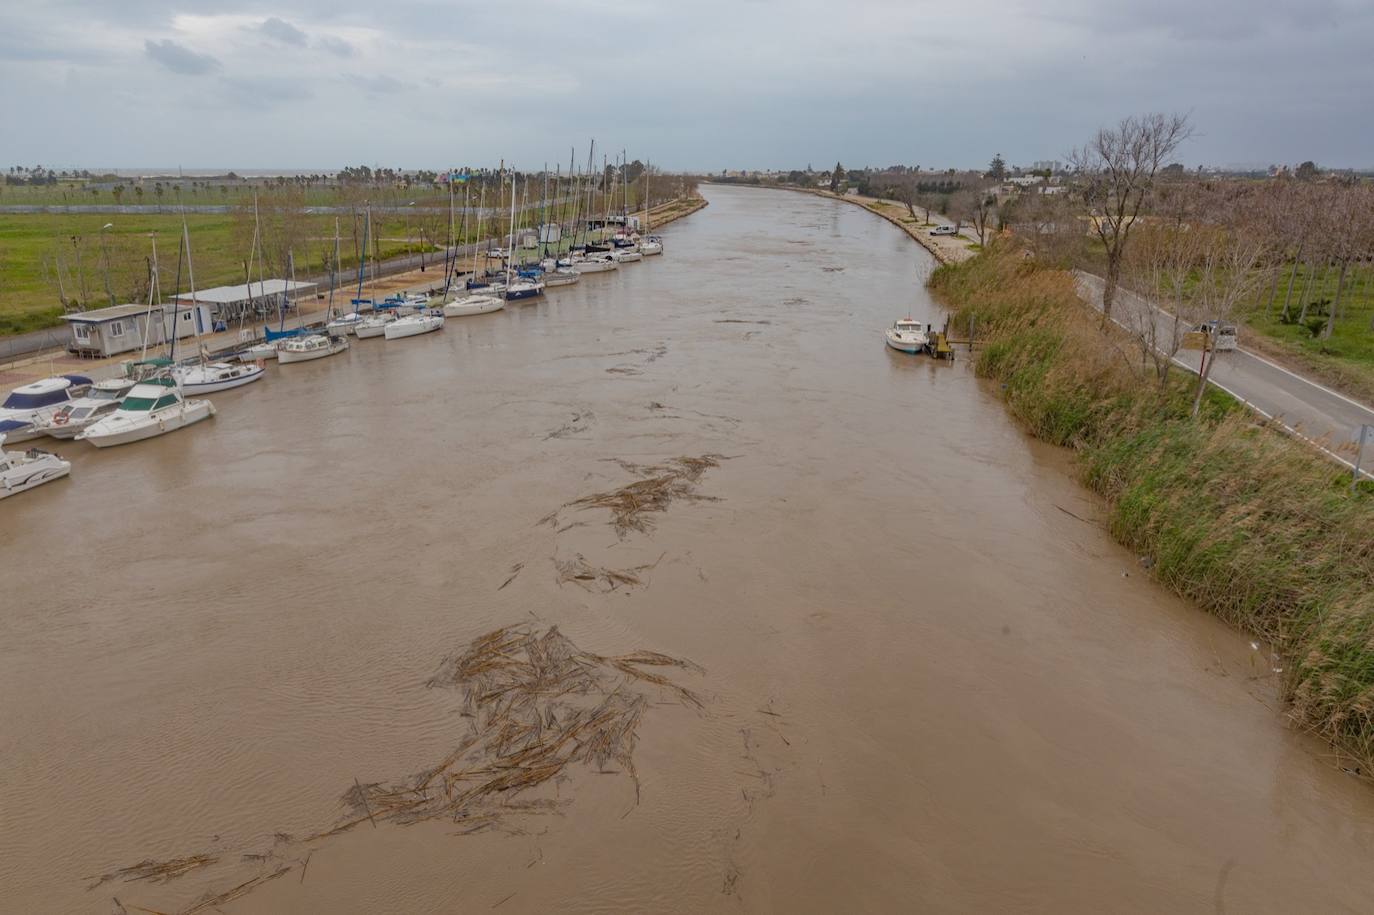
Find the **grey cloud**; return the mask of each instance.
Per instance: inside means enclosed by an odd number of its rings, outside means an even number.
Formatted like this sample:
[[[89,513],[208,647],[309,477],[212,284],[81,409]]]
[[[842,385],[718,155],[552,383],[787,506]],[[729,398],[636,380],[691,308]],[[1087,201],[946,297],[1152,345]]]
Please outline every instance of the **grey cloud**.
[[[383,74],[372,76],[353,75],[349,77],[350,81],[366,91],[378,94],[387,94],[399,92],[405,88],[405,84],[390,76]]]
[[[318,46],[324,50],[337,56],[346,58],[352,56],[355,49],[350,43],[342,39],[332,36],[321,36],[317,41]]]
[[[260,32],[270,38],[283,43],[300,46],[304,46],[307,41],[307,34],[290,23],[275,16],[264,21],[258,28]]]
[[[227,101],[248,108],[270,106],[291,102],[303,101],[312,97],[312,92],[297,79],[280,79],[269,77],[251,77],[233,78],[225,77],[219,81],[226,93]]]
[[[219,61],[212,56],[198,53],[167,38],[159,42],[145,40],[145,51],[148,57],[175,72],[188,75],[198,75],[207,73],[220,67]]]

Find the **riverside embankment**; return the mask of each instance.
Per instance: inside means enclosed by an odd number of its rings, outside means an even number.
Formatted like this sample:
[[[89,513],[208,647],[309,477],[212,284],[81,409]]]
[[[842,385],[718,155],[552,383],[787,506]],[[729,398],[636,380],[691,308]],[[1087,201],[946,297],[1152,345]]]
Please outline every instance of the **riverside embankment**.
[[[116,364],[120,359],[98,361],[70,359],[58,354],[71,342],[71,330],[64,322],[60,326],[16,335],[0,336],[0,382],[18,384],[47,374],[46,369],[59,361],[67,372],[70,366],[99,370],[103,363]],[[431,290],[442,285],[445,257],[458,257],[461,271],[469,269],[469,259],[473,254],[502,243],[504,238],[492,238],[422,255],[405,255],[384,260],[368,272],[367,295],[380,295],[405,290]],[[706,206],[707,202],[697,194],[656,205],[647,213],[641,211],[636,214],[652,233]],[[213,350],[238,343],[236,328],[228,333],[213,336],[203,342]],[[327,288],[330,278],[327,274],[303,275],[298,278],[301,282],[317,284],[321,289]],[[306,319],[318,318],[322,312],[312,313],[306,304]]]
[[[1374,769],[1374,490],[1350,488],[1350,475],[1277,427],[1255,422],[1237,403],[1219,393],[1199,418],[1189,417],[1193,377],[1182,370],[1162,389],[1134,357],[1125,335],[1103,330],[1080,302],[1073,274],[1030,264],[1014,251],[993,249],[980,258],[936,271],[931,284],[957,308],[956,321],[973,316],[989,340],[976,359],[979,373],[1001,382],[1010,409],[1037,437],[1079,451],[1086,481],[1111,502],[1109,526],[1118,540],[1145,556],[1160,581],[1228,621],[1272,642],[1280,658],[1284,695],[1296,724],[1333,742],[1362,774]]]
[[[289,872],[218,908],[227,913],[536,912],[1361,912],[1374,896],[1374,793],[1327,762],[1325,744],[1284,725],[1277,665],[1244,634],[1162,587],[1108,534],[1105,502],[1081,485],[1067,453],[1026,435],[968,360],[943,365],[886,350],[881,329],[906,313],[938,320],[942,310],[920,284],[932,261],[891,225],[836,200],[731,187],[707,187],[710,207],[665,231],[665,254],[410,341],[362,341],[337,358],[269,369],[262,383],[214,396],[219,415],[186,431],[106,452],[65,446],[73,477],[5,501],[0,536],[5,600],[0,629],[0,895],[6,911],[79,913],[180,912],[262,875]],[[377,828],[350,801],[367,787],[422,783],[478,726],[444,660],[496,626],[549,624],[601,662],[643,649],[695,662],[701,669],[655,668],[701,697],[700,708],[652,685],[631,762],[568,766],[544,790],[502,794],[504,816],[398,824],[376,805]],[[211,861],[165,883],[98,878],[146,860]],[[617,528],[615,510],[645,503],[641,526]]]

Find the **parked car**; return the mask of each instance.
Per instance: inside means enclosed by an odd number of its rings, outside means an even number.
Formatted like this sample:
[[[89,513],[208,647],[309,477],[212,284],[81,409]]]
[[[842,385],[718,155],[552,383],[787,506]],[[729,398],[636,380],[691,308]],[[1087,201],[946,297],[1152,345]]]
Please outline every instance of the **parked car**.
[[[955,227],[948,225],[942,225],[934,227],[930,230],[929,234],[933,236],[953,236],[957,234]]]
[[[1235,325],[1214,320],[1198,324],[1195,330],[1207,334],[1212,349],[1216,351],[1232,351],[1238,348],[1238,333]]]

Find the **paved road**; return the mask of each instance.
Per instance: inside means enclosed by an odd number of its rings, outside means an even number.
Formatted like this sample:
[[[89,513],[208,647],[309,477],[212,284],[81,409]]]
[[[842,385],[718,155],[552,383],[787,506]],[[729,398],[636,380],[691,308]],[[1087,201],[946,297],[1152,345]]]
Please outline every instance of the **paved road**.
[[[1263,415],[1280,423],[1291,432],[1315,443],[1349,467],[1362,424],[1374,425],[1374,409],[1290,371],[1252,352],[1241,349],[1219,355],[1208,380]],[[1084,299],[1100,309],[1102,305],[1103,278],[1080,272],[1077,276],[1079,290]],[[1156,339],[1169,339],[1174,316],[1158,308],[1153,308],[1159,332]],[[1201,352],[1181,351],[1173,362],[1195,373],[1199,371]],[[1141,297],[1123,289],[1118,292],[1117,305],[1138,308],[1147,307]],[[1374,464],[1374,447],[1366,446],[1365,465]]]

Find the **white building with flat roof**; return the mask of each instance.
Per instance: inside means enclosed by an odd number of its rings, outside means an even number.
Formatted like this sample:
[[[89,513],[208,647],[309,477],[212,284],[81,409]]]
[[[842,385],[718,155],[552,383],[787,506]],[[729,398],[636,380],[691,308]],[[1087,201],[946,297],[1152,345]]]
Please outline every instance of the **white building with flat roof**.
[[[206,303],[195,307],[188,305],[177,308],[171,305],[153,306],[149,326],[150,308],[147,304],[122,304],[62,316],[72,329],[73,337],[67,349],[78,355],[98,358],[120,354],[142,348],[145,342],[151,347],[172,340],[174,330],[177,339],[210,332],[212,319],[211,308]]]

